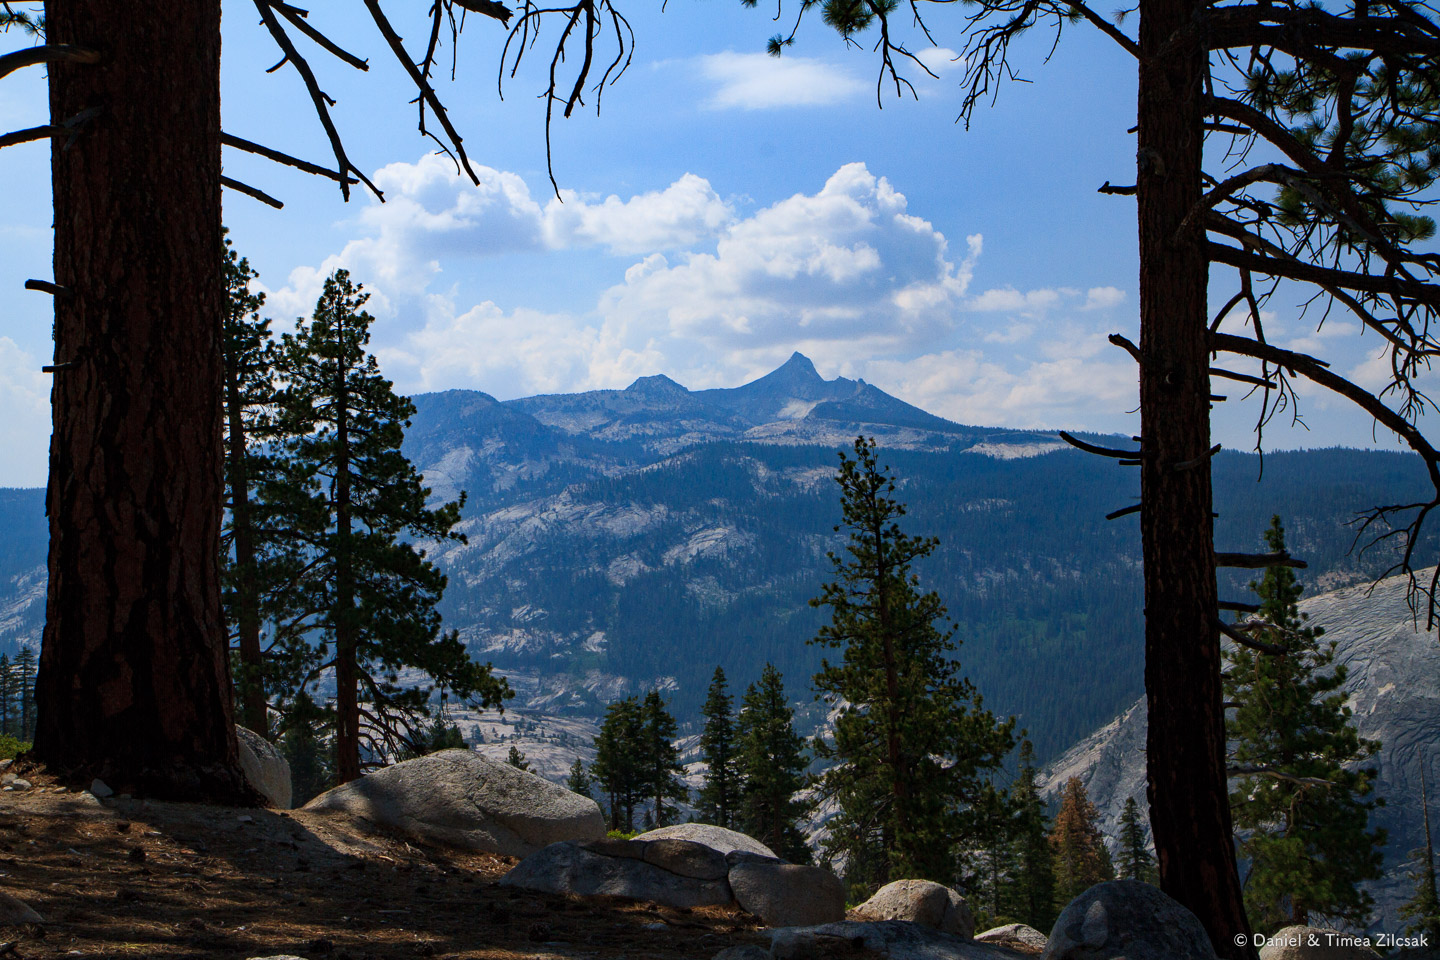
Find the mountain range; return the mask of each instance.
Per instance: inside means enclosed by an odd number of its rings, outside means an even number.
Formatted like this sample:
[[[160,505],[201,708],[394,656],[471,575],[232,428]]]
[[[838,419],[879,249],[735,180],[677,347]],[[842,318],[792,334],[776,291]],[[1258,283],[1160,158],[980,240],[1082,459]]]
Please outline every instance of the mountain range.
[[[824,614],[808,604],[834,574],[826,553],[844,549],[835,456],[861,434],[875,437],[907,508],[906,530],[938,537],[941,545],[916,571],[948,604],[962,667],[996,713],[1017,716],[1043,758],[1056,755],[1130,704],[1142,688],[1140,555],[1137,518],[1103,519],[1136,499],[1138,480],[1130,468],[1071,449],[1052,432],[968,426],[939,418],[859,380],[822,378],[809,360],[797,353],[776,371],[738,388],[691,391],[663,375],[640,378],[627,388],[499,401],[477,390],[419,394],[404,448],[440,501],[468,493],[461,526],[469,543],[422,544],[450,577],[441,611],[477,656],[510,677],[520,709],[594,718],[617,696],[658,686],[683,724],[694,722],[715,666],[723,666],[737,695],[773,661],[801,711],[819,721],[808,687],[821,655],[805,641],[815,636]],[[1266,455],[1223,452],[1214,459],[1218,546],[1224,550],[1254,549],[1272,513],[1284,515],[1293,552],[1309,560],[1308,582],[1325,590],[1379,575],[1392,559],[1384,550],[1352,553],[1354,513],[1375,502],[1403,502],[1423,488],[1424,474],[1414,456],[1352,450],[1318,450]],[[43,609],[45,538],[42,490],[0,492],[0,649],[38,641]],[[1249,573],[1222,576],[1224,596],[1245,600]]]

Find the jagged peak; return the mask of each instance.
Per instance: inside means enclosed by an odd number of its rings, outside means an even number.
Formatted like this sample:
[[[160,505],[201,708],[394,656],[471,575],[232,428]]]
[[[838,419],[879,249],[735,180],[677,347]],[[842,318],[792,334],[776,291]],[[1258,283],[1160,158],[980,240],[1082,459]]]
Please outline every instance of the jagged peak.
[[[689,394],[689,390],[664,374],[657,374],[650,376],[637,378],[630,386],[626,388],[625,392],[650,396],[660,396],[678,394]]]
[[[775,374],[784,373],[793,378],[813,379],[819,381],[824,381],[810,359],[796,350],[787,361],[773,372]]]

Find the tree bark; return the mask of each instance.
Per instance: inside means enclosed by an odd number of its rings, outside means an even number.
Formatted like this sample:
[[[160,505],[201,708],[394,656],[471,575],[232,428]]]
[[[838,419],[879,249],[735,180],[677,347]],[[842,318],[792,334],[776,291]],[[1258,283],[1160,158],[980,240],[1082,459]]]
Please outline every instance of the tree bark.
[[[71,293],[56,297],[55,360],[72,365],[55,372],[47,511],[50,525],[47,613],[37,690],[39,717],[33,757],[61,773],[82,779],[98,775],[115,789],[181,799],[247,803],[258,799],[239,771],[220,598],[219,537],[221,527],[219,17],[218,0],[158,0],[145,6],[142,23],[134,6],[98,0],[46,3],[48,41],[99,50],[99,64],[52,63],[49,68],[52,123],[59,124],[88,109],[98,111],[72,140],[52,145],[56,282]]]
[[[1204,46],[1187,37],[1187,27],[1205,10],[1203,0],[1141,0],[1137,175],[1141,328],[1142,509],[1141,516],[1145,598],[1145,679],[1149,718],[1147,744],[1148,795],[1162,889],[1193,912],[1205,926],[1219,957],[1253,958],[1234,852],[1224,765],[1225,741],[1222,703],[1209,458],[1209,364],[1206,344],[1208,264],[1202,228],[1176,232],[1202,195],[1203,93],[1208,65]]]

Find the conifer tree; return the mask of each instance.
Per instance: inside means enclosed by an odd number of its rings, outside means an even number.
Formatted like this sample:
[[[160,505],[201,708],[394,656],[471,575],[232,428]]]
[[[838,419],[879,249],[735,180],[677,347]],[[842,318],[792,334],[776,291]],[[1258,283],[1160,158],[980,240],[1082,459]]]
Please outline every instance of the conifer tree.
[[[843,654],[839,664],[824,660],[813,682],[818,695],[835,709],[834,743],[816,742],[816,754],[835,763],[820,778],[821,794],[836,799],[841,811],[831,820],[830,855],[845,854],[852,867],[862,862],[855,855],[873,847],[879,853],[870,875],[849,878],[871,888],[900,877],[951,881],[959,855],[981,841],[976,803],[1013,744],[1013,720],[997,721],[954,661],[953,629],[943,632],[937,625],[947,614],[935,592],[922,593],[911,565],[932,553],[937,540],[905,534],[897,524],[905,506],[886,495],[895,489],[888,471],[877,465],[874,440],[856,438],[853,459],[841,452],[837,482],[842,490],[843,528],[850,534],[845,558],[829,553],[837,577],[811,605],[830,607],[832,620],[812,642]]]
[[[597,754],[592,771],[608,797],[610,829],[628,832],[634,830],[634,812],[636,801],[646,796],[649,784],[641,751],[644,735],[644,721],[641,707],[637,697],[633,695],[609,704],[596,741]]]
[[[333,727],[333,719],[325,709],[316,704],[307,691],[301,690],[291,702],[281,724],[279,748],[290,766],[293,806],[299,807],[335,785],[334,757],[333,744],[327,742],[325,731]]]
[[[15,684],[13,667],[8,654],[0,654],[0,735],[8,735],[12,733],[13,704]]]
[[[583,760],[577,755],[570,769],[565,785],[569,791],[590,799],[594,780],[585,767]]]
[[[1320,645],[1321,630],[1307,624],[1296,603],[1304,589],[1288,566],[1270,566],[1259,582],[1250,584],[1261,600],[1258,618],[1242,626],[1251,639],[1284,651],[1276,655],[1237,644],[1226,652],[1225,700],[1235,705],[1227,720],[1232,775],[1240,778],[1229,796],[1242,859],[1250,861],[1243,891],[1248,914],[1256,929],[1268,933],[1288,924],[1305,924],[1312,913],[1365,927],[1374,899],[1357,884],[1380,876],[1384,831],[1368,829],[1369,812],[1380,802],[1372,796],[1376,769],[1354,766],[1374,755],[1380,744],[1359,738],[1341,689],[1348,671],[1334,660],[1334,644]],[[1264,535],[1271,551],[1285,551],[1284,530],[1277,515]]]
[[[530,768],[527,757],[515,746],[511,744],[506,760],[507,764],[517,769],[529,772]]]
[[[454,632],[441,634],[437,605],[447,580],[422,552],[399,538],[465,541],[454,529],[464,499],[431,509],[425,505],[429,492],[399,448],[415,406],[394,392],[366,350],[372,318],[362,310],[367,297],[343,269],[328,277],[312,318],[282,338],[282,369],[286,385],[278,400],[288,480],[279,486],[291,500],[275,506],[285,510],[308,555],[304,606],[314,612],[320,643],[302,635],[289,638],[289,652],[308,669],[292,686],[302,688],[327,668],[334,669],[336,770],[341,783],[360,776],[363,756],[374,764],[414,746],[430,713],[431,688],[401,686],[398,676],[402,668],[417,668],[452,694],[483,707],[498,707],[511,692],[503,679],[471,660]]]
[[[666,809],[665,800],[687,801],[689,797],[688,787],[679,778],[685,772],[679,761],[679,752],[674,743],[677,733],[677,726],[658,690],[653,689],[647,693],[642,705],[643,723],[642,759],[648,798],[653,802],[653,824],[657,827],[669,824],[672,811]]]
[[[1404,934],[1422,936],[1432,944],[1440,943],[1440,891],[1437,887],[1437,875],[1435,854],[1428,808],[1428,794],[1423,761],[1420,770],[1424,846],[1412,853],[1412,859],[1417,861],[1410,878],[1415,882],[1415,892],[1412,898],[1400,907],[1399,915],[1410,921],[1404,929]]]
[[[1050,840],[1055,862],[1056,906],[1061,908],[1094,884],[1114,879],[1115,875],[1111,859],[1098,825],[1099,813],[1089,798],[1079,777],[1070,777],[1063,790],[1061,806],[1056,816]]]
[[[1133,796],[1127,798],[1120,821],[1118,876],[1123,879],[1131,879],[1154,883],[1158,876],[1153,859],[1146,846],[1145,835],[1138,804]]]
[[[17,716],[17,738],[22,741],[30,741],[34,740],[36,715],[35,706],[35,686],[37,667],[37,658],[34,650],[28,646],[21,646],[12,663],[14,672],[16,712]]]
[[[741,788],[737,818],[740,830],[762,841],[781,857],[795,863],[809,863],[810,851],[796,824],[806,811],[806,806],[795,797],[805,784],[804,739],[795,733],[793,710],[785,694],[782,675],[772,664],[766,663],[758,682],[750,684],[744,696],[737,722],[737,766]]]
[[[728,692],[727,681],[723,669],[717,665],[702,711],[705,721],[699,744],[701,758],[707,765],[706,779],[697,796],[698,813],[702,821],[726,828],[734,826],[740,790],[740,780],[736,752],[733,698]]]
[[[1056,888],[1054,858],[1049,839],[1050,828],[1045,803],[1037,787],[1037,773],[1033,757],[1033,747],[1028,739],[1023,739],[1020,750],[1020,767],[1011,792],[1016,811],[1016,835],[1013,842],[1011,876],[1002,905],[1004,913],[1042,931],[1049,931],[1056,917]]]

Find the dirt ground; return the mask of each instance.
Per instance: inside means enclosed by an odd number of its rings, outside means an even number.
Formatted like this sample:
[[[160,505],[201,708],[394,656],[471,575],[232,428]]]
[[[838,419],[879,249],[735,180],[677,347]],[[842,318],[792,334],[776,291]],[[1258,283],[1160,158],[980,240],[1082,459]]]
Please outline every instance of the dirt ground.
[[[31,771],[32,790],[0,792],[0,891],[22,899],[47,922],[0,928],[0,960],[80,957],[242,960],[288,954],[315,960],[434,957],[470,960],[536,960],[554,958],[625,958],[629,960],[708,960],[725,947],[745,943],[769,945],[754,918],[735,908],[676,909],[607,898],[580,899],[510,890],[496,884],[514,859],[426,847],[368,830],[351,819],[302,811],[251,810],[125,799],[96,800]]]

